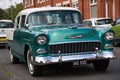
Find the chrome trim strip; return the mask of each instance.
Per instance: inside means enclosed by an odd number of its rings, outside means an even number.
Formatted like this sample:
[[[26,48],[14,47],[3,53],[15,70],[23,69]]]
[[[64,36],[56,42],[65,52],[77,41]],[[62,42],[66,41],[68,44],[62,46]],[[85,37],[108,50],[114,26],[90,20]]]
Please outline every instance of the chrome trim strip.
[[[92,40],[88,41],[89,40],[85,41],[75,41],[65,42],[61,42],[53,43],[49,43],[49,45],[53,45],[60,44],[72,43],[76,43],[80,42],[78,43],[85,42],[100,42],[101,44],[101,41],[99,40]]]
[[[56,63],[60,63],[59,60],[61,60],[61,62],[64,62],[78,60],[91,60],[104,59],[111,59],[116,58],[116,55],[112,52],[111,52],[105,51],[107,52],[99,53],[99,55],[97,55],[97,58],[95,53],[89,54],[80,54],[82,55],[78,54],[80,55],[75,55],[63,56],[59,55],[61,56],[51,57],[52,56],[42,57],[36,56],[35,58],[35,62],[40,63],[38,64],[44,65],[48,64],[49,61],[49,64]]]

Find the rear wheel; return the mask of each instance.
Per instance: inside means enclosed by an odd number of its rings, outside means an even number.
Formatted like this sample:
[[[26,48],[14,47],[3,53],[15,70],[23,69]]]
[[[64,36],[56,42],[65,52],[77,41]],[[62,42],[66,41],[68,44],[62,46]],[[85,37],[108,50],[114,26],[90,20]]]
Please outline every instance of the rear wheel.
[[[40,75],[41,71],[39,66],[32,64],[31,60],[33,57],[31,52],[28,48],[27,55],[27,63],[29,71],[30,74],[35,77],[39,75]]]
[[[107,67],[108,69],[109,64],[109,60],[97,60],[93,62],[93,65],[96,71],[106,71]]]
[[[10,48],[10,59],[11,63],[15,64],[19,63],[19,59],[14,56],[13,57],[12,50]]]

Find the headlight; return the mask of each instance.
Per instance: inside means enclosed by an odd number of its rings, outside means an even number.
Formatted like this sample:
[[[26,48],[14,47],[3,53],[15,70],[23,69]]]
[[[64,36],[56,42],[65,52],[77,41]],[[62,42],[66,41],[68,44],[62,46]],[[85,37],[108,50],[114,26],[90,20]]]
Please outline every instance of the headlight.
[[[108,40],[112,40],[114,37],[114,33],[112,32],[106,32],[105,35],[105,39]]]
[[[37,44],[41,45],[45,45],[47,42],[47,37],[43,35],[39,35],[36,40]]]

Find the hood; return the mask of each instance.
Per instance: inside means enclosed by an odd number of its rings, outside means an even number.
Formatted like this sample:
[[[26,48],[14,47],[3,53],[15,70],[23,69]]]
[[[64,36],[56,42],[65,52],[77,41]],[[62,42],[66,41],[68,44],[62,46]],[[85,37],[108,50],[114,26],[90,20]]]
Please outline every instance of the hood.
[[[96,34],[98,34],[96,30],[91,28],[79,27],[75,28],[63,27],[48,27],[50,28],[47,27],[45,28],[34,28],[35,33],[36,32],[40,32],[46,34],[49,38],[49,43],[51,44],[62,43],[73,42],[88,41],[92,41],[95,40],[93,41],[97,40],[98,41],[99,40],[99,36]]]

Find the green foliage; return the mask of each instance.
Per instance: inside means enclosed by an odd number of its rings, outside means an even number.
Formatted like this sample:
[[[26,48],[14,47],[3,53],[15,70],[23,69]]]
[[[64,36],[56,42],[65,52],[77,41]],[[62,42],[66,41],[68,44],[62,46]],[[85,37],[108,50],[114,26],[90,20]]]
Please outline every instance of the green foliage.
[[[0,9],[0,19],[6,19],[7,18],[6,14],[7,15],[6,11],[2,9]]]
[[[115,33],[115,38],[119,38],[120,36],[120,24],[113,26],[112,29]]]
[[[23,8],[23,6],[21,2],[20,4],[16,4],[16,6],[12,6],[9,8],[5,10],[1,9],[0,10],[0,19],[9,19],[14,20],[16,16]]]

